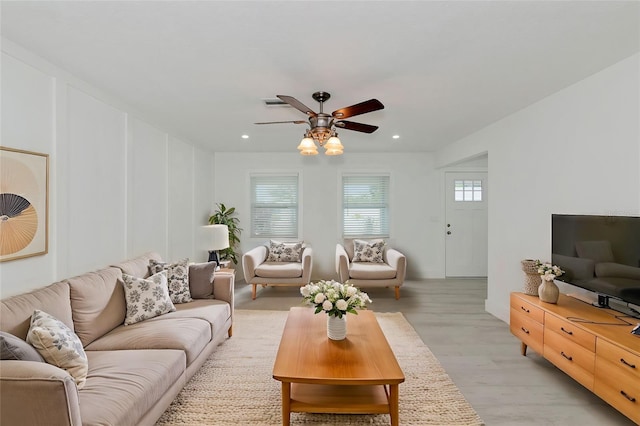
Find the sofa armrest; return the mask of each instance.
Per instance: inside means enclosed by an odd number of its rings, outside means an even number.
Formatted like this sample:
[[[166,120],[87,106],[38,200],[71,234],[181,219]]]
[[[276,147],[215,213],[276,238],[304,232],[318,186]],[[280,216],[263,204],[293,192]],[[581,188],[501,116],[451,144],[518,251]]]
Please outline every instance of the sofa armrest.
[[[400,282],[404,282],[405,277],[406,273],[406,256],[397,250],[393,249],[386,249],[386,261],[389,265],[391,267],[396,270],[397,274],[396,277]]]
[[[214,275],[213,288],[213,297],[218,300],[226,301],[230,305],[231,311],[231,315],[233,318],[234,302],[235,273],[231,272],[226,272],[216,271]]]
[[[55,366],[42,362],[2,360],[0,364],[0,407],[0,424],[10,425],[14,424],[33,425],[39,424],[81,426],[82,422],[80,414],[78,391],[73,378],[65,371]]]
[[[301,261],[302,265],[303,273],[302,278],[306,284],[310,283],[313,264],[312,259],[313,261],[313,249],[308,246],[303,249]]]
[[[242,257],[242,264],[245,282],[248,283],[255,277],[255,269],[267,259],[268,250],[266,246],[261,245],[250,250],[245,253]]]
[[[349,278],[349,260],[348,255],[343,245],[338,243],[336,246],[335,264],[336,270],[337,275],[340,282],[345,283]]]

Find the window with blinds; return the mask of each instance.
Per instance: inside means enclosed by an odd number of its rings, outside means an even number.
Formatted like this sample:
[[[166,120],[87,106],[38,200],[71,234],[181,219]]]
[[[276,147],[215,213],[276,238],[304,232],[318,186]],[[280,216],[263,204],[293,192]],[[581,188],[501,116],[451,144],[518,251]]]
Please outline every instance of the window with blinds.
[[[389,175],[343,175],[342,180],[343,202],[343,237],[389,237]]]
[[[298,174],[292,175],[254,175],[250,176],[251,194],[251,237],[286,238],[297,238],[298,234]]]

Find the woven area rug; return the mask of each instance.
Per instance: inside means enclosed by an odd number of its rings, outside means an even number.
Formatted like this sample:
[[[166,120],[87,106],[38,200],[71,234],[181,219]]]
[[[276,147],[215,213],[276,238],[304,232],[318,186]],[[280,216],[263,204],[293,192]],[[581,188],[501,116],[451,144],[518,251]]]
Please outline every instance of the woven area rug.
[[[189,382],[158,421],[156,425],[282,425],[280,383],[272,378],[272,370],[287,312],[281,311],[264,311],[236,310],[233,337],[223,342]],[[405,382],[399,386],[399,416],[401,425],[483,425],[482,421],[460,392],[434,356],[401,313],[376,313],[376,317],[390,344],[405,375]],[[389,415],[343,415],[291,413],[291,425],[389,425]]]

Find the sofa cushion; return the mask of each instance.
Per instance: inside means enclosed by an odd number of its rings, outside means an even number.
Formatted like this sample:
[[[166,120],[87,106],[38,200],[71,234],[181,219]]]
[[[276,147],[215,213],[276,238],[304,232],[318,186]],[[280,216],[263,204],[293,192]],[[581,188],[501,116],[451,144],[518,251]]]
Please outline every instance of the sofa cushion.
[[[166,270],[151,276],[147,279],[135,277],[127,274],[123,274],[124,290],[126,302],[126,313],[124,325],[128,325],[143,321],[176,310],[170,298],[167,283]]]
[[[154,252],[149,252],[129,260],[128,260],[112,265],[122,270],[123,274],[131,275],[135,277],[139,277],[146,278],[152,275],[149,270],[149,261],[152,259],[159,261],[162,261],[162,257],[158,253]]]
[[[354,242],[354,253],[353,262],[365,262],[382,263],[384,262],[383,253],[385,242],[382,240],[370,242],[356,239]]]
[[[144,415],[177,383],[180,387],[184,386],[185,354],[177,350],[120,350],[116,351],[87,351],[90,366],[86,384],[79,396],[79,401],[82,423],[86,425],[134,425],[139,424]]]
[[[269,262],[300,262],[302,248],[303,242],[283,242],[272,240],[270,240],[269,252],[267,260]]]
[[[126,306],[121,269],[112,267],[88,273],[69,279],[71,305],[74,324],[74,330],[81,340],[84,346],[118,326],[123,324],[126,313]]]
[[[264,278],[294,278],[301,277],[303,272],[301,263],[297,262],[268,262],[268,261],[259,265],[255,270],[255,275]]]
[[[30,327],[31,319],[34,310],[38,309],[49,313],[73,330],[74,327],[70,302],[70,292],[68,283],[66,281],[52,284],[46,287],[34,290],[30,292],[4,299],[0,303],[0,330],[5,331],[18,337],[26,340],[27,333]]]
[[[396,271],[387,264],[383,263],[359,262],[353,262],[349,269],[349,274],[350,278],[359,279],[392,279],[396,277]]]
[[[162,271],[166,271],[169,293],[171,300],[174,304],[185,303],[192,301],[189,285],[189,259],[185,258],[177,262],[169,264],[151,259],[149,265],[149,269],[152,274],[155,274]]]
[[[118,327],[87,346],[87,351],[143,349],[176,349],[184,351],[187,357],[187,366],[195,360],[212,338],[210,325],[208,321],[197,318],[184,318],[160,316],[147,321],[140,322],[132,325]]]
[[[88,361],[81,342],[77,335],[68,327],[64,323],[45,312],[39,310],[35,310],[31,320],[31,325],[27,335],[27,342],[34,346],[47,363],[54,365],[67,371],[74,379],[79,390],[84,386],[88,370]]]
[[[0,359],[5,360],[18,360],[25,361],[46,362],[34,347],[25,341],[9,333],[0,331]]]
[[[197,318],[207,321],[211,326],[211,332],[212,338],[221,332],[226,332],[228,328],[227,322],[231,316],[231,306],[226,302],[213,299],[199,299],[189,303],[176,305],[176,311],[159,318],[165,319],[178,318]]]
[[[189,265],[189,287],[192,298],[200,299],[209,297],[213,295],[213,285],[216,262],[208,262],[204,263],[198,263]]]

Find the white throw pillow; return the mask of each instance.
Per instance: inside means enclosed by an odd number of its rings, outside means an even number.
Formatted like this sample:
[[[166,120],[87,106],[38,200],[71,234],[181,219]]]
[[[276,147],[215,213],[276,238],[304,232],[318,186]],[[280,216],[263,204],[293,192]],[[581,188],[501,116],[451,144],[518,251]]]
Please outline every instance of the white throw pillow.
[[[33,346],[37,350],[47,363],[54,365],[67,371],[74,379],[79,390],[84,386],[88,372],[88,360],[79,337],[67,326],[61,321],[43,311],[35,310],[32,316],[29,331],[28,330],[26,341]]]
[[[363,262],[384,263],[384,250],[385,242],[382,240],[371,241],[357,240],[354,240],[354,253],[353,262]]]
[[[178,304],[190,302],[193,300],[190,292],[189,281],[189,259],[186,258],[171,264],[167,264],[163,262],[159,262],[151,259],[149,265],[149,269],[153,275],[162,271],[166,271],[168,284],[169,293],[171,300],[174,304]]]
[[[126,314],[124,324],[129,325],[177,310],[170,299],[167,283],[167,278],[166,271],[162,271],[146,279],[134,277],[123,273],[124,286],[126,305]]]
[[[269,253],[267,261],[274,262],[300,262],[300,258],[302,250],[302,242],[280,242],[272,240],[270,242]]]

